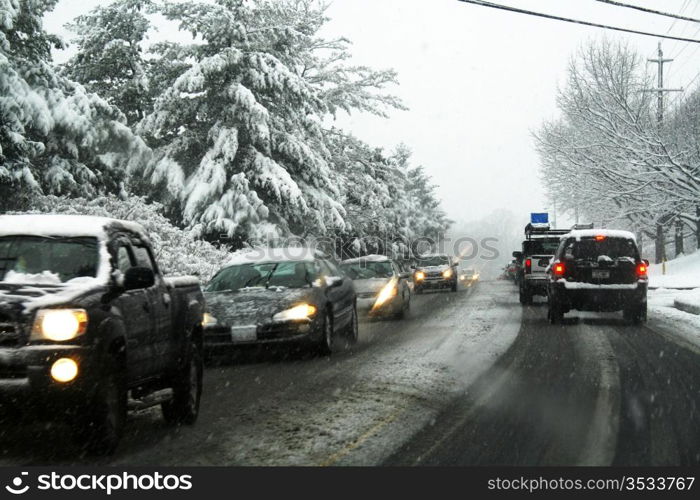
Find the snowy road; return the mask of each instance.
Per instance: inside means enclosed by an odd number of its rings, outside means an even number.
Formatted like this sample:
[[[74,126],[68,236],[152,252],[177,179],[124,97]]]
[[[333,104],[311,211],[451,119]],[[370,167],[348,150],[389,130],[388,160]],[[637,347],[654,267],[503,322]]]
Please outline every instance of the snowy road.
[[[548,326],[542,304],[522,309],[512,284],[505,282],[484,282],[458,293],[434,293],[414,297],[411,313],[405,320],[363,322],[359,345],[328,358],[281,350],[276,352],[238,351],[233,358],[221,358],[207,368],[200,421],[193,427],[169,428],[154,408],[131,416],[123,443],[108,463],[144,465],[281,465],[468,464],[668,464],[700,462],[700,360],[698,352],[668,340],[674,338],[653,320],[645,327],[627,326],[615,315],[584,315],[561,326]],[[38,425],[6,429],[0,438],[1,464],[25,464],[94,462],[94,458],[80,458],[63,431]]]

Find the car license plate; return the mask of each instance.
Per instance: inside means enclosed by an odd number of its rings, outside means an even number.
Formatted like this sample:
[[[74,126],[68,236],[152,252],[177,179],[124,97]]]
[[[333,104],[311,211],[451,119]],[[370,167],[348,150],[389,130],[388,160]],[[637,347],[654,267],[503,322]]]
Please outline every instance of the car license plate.
[[[231,338],[233,342],[253,341],[257,339],[257,325],[247,325],[245,326],[239,326],[231,328]]]
[[[610,276],[610,271],[608,270],[593,270],[592,273],[592,278],[597,279],[608,279]]]

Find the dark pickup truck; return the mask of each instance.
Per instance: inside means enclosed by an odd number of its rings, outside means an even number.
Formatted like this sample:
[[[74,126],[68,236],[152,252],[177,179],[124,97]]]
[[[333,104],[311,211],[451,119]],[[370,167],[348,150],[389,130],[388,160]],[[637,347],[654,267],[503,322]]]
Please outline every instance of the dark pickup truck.
[[[164,278],[158,269],[149,240],[142,227],[136,223],[104,218],[56,215],[0,215],[0,417],[16,414],[51,420],[63,419],[70,425],[81,444],[93,453],[112,453],[118,445],[128,410],[161,404],[164,419],[170,422],[192,424],[198,416],[202,382],[202,325],[204,298],[195,278]]]

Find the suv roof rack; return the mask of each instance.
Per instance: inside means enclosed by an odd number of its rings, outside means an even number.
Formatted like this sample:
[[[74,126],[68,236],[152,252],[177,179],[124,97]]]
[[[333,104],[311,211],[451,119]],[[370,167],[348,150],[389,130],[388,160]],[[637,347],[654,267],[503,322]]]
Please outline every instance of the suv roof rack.
[[[541,236],[551,235],[553,236],[566,234],[570,232],[570,229],[551,229],[549,224],[536,224],[528,223],[525,227],[525,235],[529,238],[534,235],[543,235]]]

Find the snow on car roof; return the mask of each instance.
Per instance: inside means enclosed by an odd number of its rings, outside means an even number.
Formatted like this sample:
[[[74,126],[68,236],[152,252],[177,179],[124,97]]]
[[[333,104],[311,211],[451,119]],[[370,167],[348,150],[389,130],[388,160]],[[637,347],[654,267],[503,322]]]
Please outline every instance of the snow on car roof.
[[[574,237],[577,241],[583,238],[588,238],[601,235],[602,236],[617,238],[623,238],[636,240],[635,234],[629,231],[609,229],[586,229],[584,230],[573,230],[570,232],[561,236],[561,239]]]
[[[121,226],[138,234],[142,237],[146,237],[143,227],[133,222],[102,217],[80,215],[36,214],[27,214],[23,215],[0,215],[0,236],[22,235],[35,236],[76,237],[94,237],[104,241],[106,237],[105,227],[113,225]]]
[[[376,254],[372,254],[370,255],[362,256],[360,257],[343,260],[341,264],[352,264],[364,262],[386,262],[390,260],[388,256]]]
[[[316,259],[322,257],[322,254],[317,250],[305,247],[281,247],[277,248],[254,248],[235,254],[225,265],[225,267],[255,263],[255,264],[271,262],[285,262],[300,261],[311,262]]]
[[[441,253],[432,253],[428,254],[423,254],[419,256],[420,259],[424,259],[429,258],[438,257],[450,258],[447,254]]]

